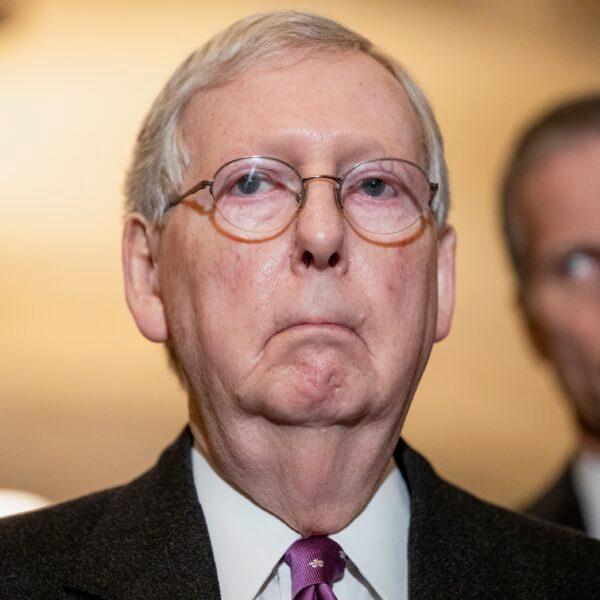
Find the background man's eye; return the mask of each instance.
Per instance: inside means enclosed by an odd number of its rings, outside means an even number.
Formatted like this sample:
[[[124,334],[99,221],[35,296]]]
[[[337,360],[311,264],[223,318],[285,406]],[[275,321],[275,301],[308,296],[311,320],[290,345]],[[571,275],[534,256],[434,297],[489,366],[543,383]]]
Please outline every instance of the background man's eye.
[[[362,190],[370,197],[376,197],[381,196],[384,192],[386,188],[386,183],[382,179],[378,178],[370,178],[363,180],[361,186]]]
[[[250,174],[242,176],[237,182],[236,186],[240,193],[246,195],[250,195],[254,193],[258,190],[260,186],[261,180],[260,176],[255,174]]]
[[[599,267],[597,261],[596,264],[593,257],[583,252],[574,252],[566,258],[563,264],[563,270],[566,275],[574,279],[583,279],[588,278],[599,271]]]

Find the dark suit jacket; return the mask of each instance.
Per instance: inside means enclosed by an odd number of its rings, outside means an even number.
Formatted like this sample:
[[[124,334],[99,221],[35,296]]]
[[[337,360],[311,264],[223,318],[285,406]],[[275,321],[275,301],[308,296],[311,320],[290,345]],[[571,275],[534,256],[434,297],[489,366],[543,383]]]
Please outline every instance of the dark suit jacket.
[[[560,476],[550,488],[537,500],[525,509],[526,513],[552,522],[561,525],[584,531],[585,531],[585,526],[579,501],[577,497],[573,482],[572,471],[572,463],[570,463]]]
[[[6,519],[0,525],[0,599],[5,600],[67,599],[178,600],[219,599],[219,587],[207,529],[192,479],[190,453],[191,436],[187,430],[164,453],[155,467],[129,484],[43,510]],[[411,493],[411,520],[409,536],[409,592],[411,600],[460,599],[583,599],[600,598],[600,543],[573,532],[515,514],[483,502],[440,479],[422,457],[400,441],[395,455]]]

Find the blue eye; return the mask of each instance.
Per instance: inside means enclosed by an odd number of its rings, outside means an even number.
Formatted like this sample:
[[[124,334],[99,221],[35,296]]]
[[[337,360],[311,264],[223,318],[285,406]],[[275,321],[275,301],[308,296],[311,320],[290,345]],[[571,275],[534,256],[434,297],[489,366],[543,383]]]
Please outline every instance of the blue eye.
[[[369,178],[361,181],[361,188],[364,193],[370,197],[379,197],[385,192],[386,188],[386,183],[382,179],[378,178]]]
[[[250,173],[239,178],[236,183],[236,187],[242,195],[251,195],[258,191],[260,187],[261,182],[261,178],[258,174]]]

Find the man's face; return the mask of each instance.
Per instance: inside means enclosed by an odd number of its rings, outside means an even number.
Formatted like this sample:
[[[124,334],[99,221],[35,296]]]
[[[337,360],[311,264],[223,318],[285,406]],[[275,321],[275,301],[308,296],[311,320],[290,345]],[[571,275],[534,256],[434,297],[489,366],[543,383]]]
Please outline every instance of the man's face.
[[[531,264],[531,270],[523,292],[524,306],[540,349],[553,364],[579,416],[586,426],[600,436],[600,134],[567,140],[563,148],[554,150],[536,162],[520,184],[519,205],[526,243],[524,251]]]
[[[317,427],[379,422],[390,428],[398,428],[428,357],[432,342],[447,335],[452,309],[453,236],[449,230],[440,235],[428,217],[410,229],[404,243],[389,247],[365,240],[354,232],[337,207],[331,180],[310,181],[305,206],[289,227],[276,237],[258,242],[244,242],[224,235],[202,214],[184,201],[171,212],[160,240],[159,280],[169,333],[213,437],[238,437],[245,418],[272,424]],[[381,157],[400,157],[425,166],[418,123],[402,88],[384,68],[364,54],[354,53],[322,58],[306,58],[287,65],[272,64],[250,71],[228,84],[198,95],[187,108],[183,121],[184,138],[191,155],[182,190],[211,177],[220,166],[235,158],[258,155],[280,158],[295,166],[303,176],[326,174],[339,176],[356,162]],[[440,306],[438,311],[438,270],[440,274]],[[227,430],[237,422],[236,434]]]

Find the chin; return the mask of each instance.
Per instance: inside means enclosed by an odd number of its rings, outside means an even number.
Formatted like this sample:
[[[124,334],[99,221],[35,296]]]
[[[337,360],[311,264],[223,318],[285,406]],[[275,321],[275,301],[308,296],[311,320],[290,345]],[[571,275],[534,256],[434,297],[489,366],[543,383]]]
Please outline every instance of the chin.
[[[244,410],[257,414],[276,424],[287,425],[302,425],[318,427],[324,427],[332,425],[351,425],[361,420],[367,414],[370,403],[365,385],[349,386],[339,382],[326,385],[316,385],[312,380],[290,380],[275,381],[269,386],[241,399]]]
[[[311,517],[308,519],[300,521],[294,528],[304,537],[323,535],[327,536],[335,534],[346,527],[352,519],[351,514],[345,515],[326,515]]]
[[[270,350],[260,365],[245,382],[237,395],[245,412],[259,414],[276,423],[295,425],[304,424],[325,425],[352,420],[364,412],[364,405],[368,404],[369,382],[373,381],[374,374],[369,364],[363,360],[361,365],[354,353],[349,351],[346,345],[291,344],[281,346],[272,343]]]

